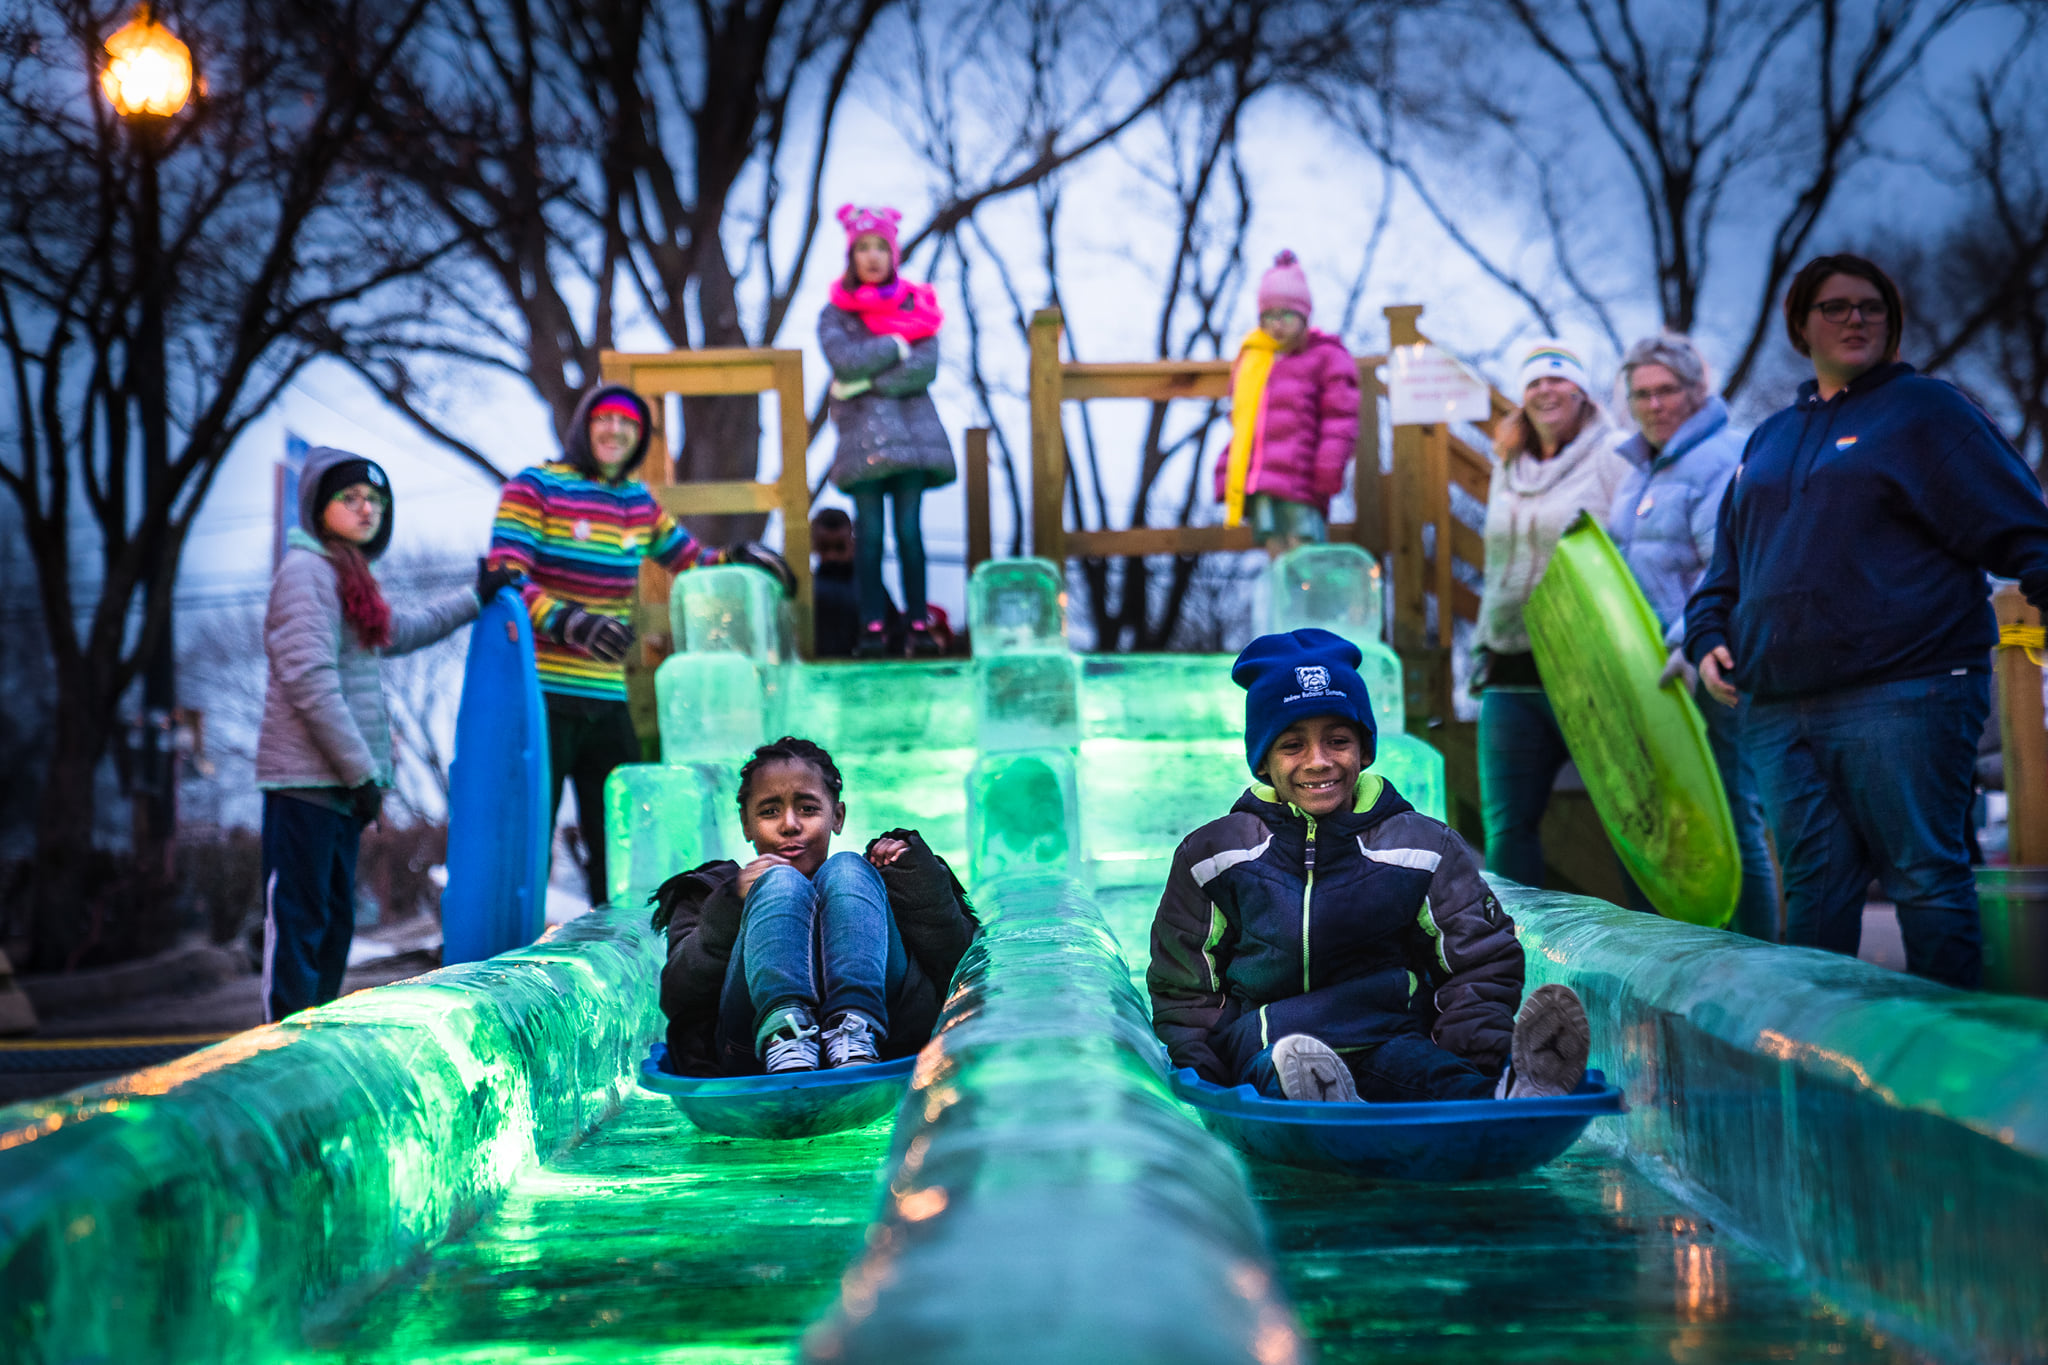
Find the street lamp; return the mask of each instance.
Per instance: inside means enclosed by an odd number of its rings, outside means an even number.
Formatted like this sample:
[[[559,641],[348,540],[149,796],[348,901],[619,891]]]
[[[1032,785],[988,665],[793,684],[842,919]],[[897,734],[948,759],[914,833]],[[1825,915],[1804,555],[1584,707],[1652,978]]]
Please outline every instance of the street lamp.
[[[158,171],[167,121],[184,107],[191,93],[193,73],[189,47],[155,19],[150,4],[142,3],[128,24],[108,38],[100,88],[132,132],[139,170],[135,229],[139,316],[131,364],[141,432],[146,512],[145,604],[168,571],[162,524],[167,520],[168,438],[165,295]],[[141,801],[137,807],[138,852],[161,850],[167,861],[175,820],[176,780],[171,730],[176,703],[174,633],[169,609],[144,671]]]

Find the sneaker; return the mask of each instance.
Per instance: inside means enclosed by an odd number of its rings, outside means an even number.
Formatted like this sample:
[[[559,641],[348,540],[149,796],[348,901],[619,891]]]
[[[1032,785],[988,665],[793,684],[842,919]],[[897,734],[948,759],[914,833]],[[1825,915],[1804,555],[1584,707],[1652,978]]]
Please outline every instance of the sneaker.
[[[819,1030],[808,1011],[799,1007],[788,1007],[773,1014],[756,1038],[766,1073],[773,1074],[818,1069],[820,1057]]]
[[[943,646],[933,633],[927,620],[920,619],[909,624],[907,633],[906,656],[910,658],[926,658],[943,656]]]
[[[1514,1098],[1566,1095],[1572,1093],[1583,1081],[1590,1048],[1590,1030],[1585,1010],[1577,995],[1568,987],[1551,983],[1537,988],[1526,1000],[1515,1022],[1509,1073],[1504,1077],[1505,1097]]]
[[[890,651],[883,623],[875,622],[866,625],[855,642],[853,648],[853,657],[871,659],[886,657]]]
[[[1332,1102],[1358,1102],[1359,1098],[1353,1078],[1348,1068],[1334,1050],[1320,1040],[1308,1035],[1287,1035],[1271,1046],[1271,1057],[1284,1097],[1293,1101]]]
[[[848,1011],[834,1024],[825,1030],[822,1040],[826,1067],[834,1068],[878,1062],[879,1058],[877,1038],[871,1021],[859,1012]]]

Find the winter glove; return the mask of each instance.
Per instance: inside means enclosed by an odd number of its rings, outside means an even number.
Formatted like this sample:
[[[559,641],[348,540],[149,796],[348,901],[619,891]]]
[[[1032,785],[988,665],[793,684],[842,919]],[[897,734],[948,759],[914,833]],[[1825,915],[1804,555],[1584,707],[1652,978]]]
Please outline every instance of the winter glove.
[[[631,625],[571,604],[563,614],[554,632],[559,642],[582,652],[603,663],[614,664],[624,662],[636,636]]]
[[[796,592],[796,580],[788,564],[781,555],[756,541],[740,541],[725,548],[721,555],[720,563],[746,565],[767,571],[778,580],[786,597],[794,597]]]
[[[830,387],[830,393],[832,398],[844,401],[868,392],[872,389],[872,381],[868,379],[859,379],[855,380],[835,380]]]
[[[1480,646],[1473,651],[1473,661],[1466,689],[1469,696],[1476,699],[1482,696],[1489,682],[1493,667],[1493,657],[1490,650]]]
[[[485,559],[479,558],[475,589],[480,604],[489,605],[501,589],[515,586],[524,577],[518,570],[508,566],[490,567]]]
[[[1682,679],[1684,692],[1688,695],[1694,694],[1698,681],[1698,670],[1686,659],[1682,649],[1672,649],[1658,681],[1660,688]]]
[[[383,797],[382,789],[372,780],[367,780],[348,790],[353,816],[359,824],[366,827],[378,818]]]

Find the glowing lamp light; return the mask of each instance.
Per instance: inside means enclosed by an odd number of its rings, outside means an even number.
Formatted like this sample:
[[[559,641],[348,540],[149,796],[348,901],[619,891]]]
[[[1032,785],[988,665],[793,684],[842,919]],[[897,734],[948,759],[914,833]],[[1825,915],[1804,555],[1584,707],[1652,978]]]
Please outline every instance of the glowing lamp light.
[[[169,118],[185,106],[192,88],[192,66],[189,48],[166,27],[155,22],[147,4],[137,9],[135,17],[106,41],[109,59],[101,77],[102,91],[122,116],[148,115]]]

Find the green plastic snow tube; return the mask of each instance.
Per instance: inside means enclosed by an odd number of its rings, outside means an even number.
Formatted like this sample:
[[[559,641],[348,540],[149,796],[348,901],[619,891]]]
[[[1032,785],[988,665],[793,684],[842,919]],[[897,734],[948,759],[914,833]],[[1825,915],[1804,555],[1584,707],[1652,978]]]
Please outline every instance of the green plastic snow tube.
[[[1668,654],[1657,619],[1621,556],[1596,520],[1583,511],[1562,538],[1523,613],[1544,688],[1596,811],[1627,870],[1658,910],[1668,917],[1717,928],[1728,921],[1741,893],[1741,867],[1730,808],[1697,706],[1681,686],[1657,683]]]
[[[805,1335],[802,1357],[811,1362],[981,1362],[1117,1362],[1122,1365],[1278,1364],[1302,1360],[1308,1350],[1278,1285],[1241,1168],[1232,1154],[1188,1117],[1167,1091],[1160,1050],[1113,937],[1087,896],[1064,878],[1016,873],[983,883],[976,897],[986,928],[963,960],[934,1038],[922,1053],[895,1130],[881,1215],[827,1315]]]

